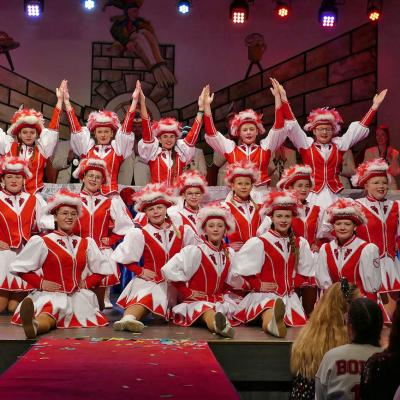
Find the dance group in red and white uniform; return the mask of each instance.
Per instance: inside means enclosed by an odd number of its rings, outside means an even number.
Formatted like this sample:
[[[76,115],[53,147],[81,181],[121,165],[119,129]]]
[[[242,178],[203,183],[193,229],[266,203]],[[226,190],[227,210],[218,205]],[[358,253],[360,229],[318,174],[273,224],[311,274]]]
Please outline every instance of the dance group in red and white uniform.
[[[130,107],[121,126],[117,115],[110,111],[91,112],[86,127],[79,123],[69,99],[68,82],[63,80],[57,91],[57,104],[49,127],[45,129],[43,117],[38,111],[22,109],[15,113],[7,134],[0,129],[1,176],[0,207],[0,311],[13,312],[12,323],[22,325],[28,339],[52,329],[101,326],[108,324],[102,309],[107,305],[109,289],[120,282],[119,262],[135,274],[118,298],[117,305],[124,310],[122,318],[114,323],[114,329],[142,332],[144,317],[149,313],[182,326],[202,323],[212,332],[231,339],[235,325],[259,322],[264,331],[279,337],[286,336],[286,326],[304,326],[318,296],[343,277],[357,285],[361,296],[367,296],[379,302],[389,322],[391,307],[400,290],[400,267],[396,255],[399,225],[399,203],[386,198],[390,181],[386,161],[379,159],[360,164],[353,179],[354,185],[365,189],[365,197],[355,200],[339,197],[342,187],[338,178],[344,153],[369,134],[368,128],[387,91],[374,96],[372,107],[360,121],[352,122],[344,134],[339,136],[341,117],[335,109],[321,108],[311,112],[304,133],[292,112],[284,88],[275,79],[271,79],[271,91],[275,100],[275,120],[269,133],[257,144],[258,136],[265,133],[261,114],[249,109],[235,114],[230,125],[231,135],[238,143],[222,135],[214,126],[211,107],[214,96],[206,85],[198,98],[199,111],[187,136],[182,139],[181,123],[171,117],[151,122],[140,82],[135,86]],[[41,197],[46,161],[52,154],[58,139],[58,121],[64,104],[71,127],[71,147],[82,159],[74,175],[83,182],[80,194],[61,189],[46,201]],[[207,203],[207,182],[198,172],[186,170],[192,159],[204,118],[205,141],[229,163],[225,182],[231,191],[224,202]],[[142,121],[142,138],[138,144],[139,155],[149,164],[152,182],[131,196],[137,213],[134,219],[119,195],[117,178],[121,162],[132,154],[135,136],[131,126],[139,102]],[[287,169],[275,189],[269,188],[268,165],[272,154],[289,138],[300,153],[304,163]]]

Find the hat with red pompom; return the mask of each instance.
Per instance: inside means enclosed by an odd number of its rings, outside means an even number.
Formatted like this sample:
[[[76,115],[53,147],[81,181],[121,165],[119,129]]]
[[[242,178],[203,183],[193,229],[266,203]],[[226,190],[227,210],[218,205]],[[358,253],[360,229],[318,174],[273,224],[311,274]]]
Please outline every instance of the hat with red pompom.
[[[300,201],[296,195],[293,191],[283,190],[272,190],[265,196],[264,201],[262,205],[261,212],[263,215],[272,216],[273,212],[279,210],[285,210],[292,211],[293,216],[296,216],[301,205]]]
[[[357,171],[356,169],[356,174],[352,176],[351,180],[352,184],[356,187],[363,187],[368,181],[370,179],[374,177],[386,177],[390,183],[391,177],[388,173],[389,166],[384,159],[375,159],[373,160],[364,162],[358,166]]]
[[[332,224],[336,221],[345,219],[353,221],[357,225],[362,225],[366,224],[367,220],[364,214],[360,205],[356,201],[349,199],[341,198],[336,201],[328,207],[326,211],[328,223]]]
[[[152,125],[151,126],[152,132],[157,138],[161,135],[165,133],[169,133],[173,134],[178,138],[180,138],[182,134],[181,125],[175,118],[171,117],[166,117],[168,118],[163,118],[158,121],[153,121]]]
[[[102,110],[104,111],[95,111],[90,113],[88,119],[87,123],[87,127],[90,132],[94,132],[95,128],[104,127],[111,128],[115,134],[120,127],[120,122],[117,114],[111,111]]]
[[[230,132],[231,136],[235,137],[239,136],[240,127],[246,123],[252,123],[256,126],[258,130],[258,134],[265,134],[265,129],[262,123],[262,114],[257,114],[254,110],[250,109],[245,110],[240,112],[234,115],[230,123]]]
[[[330,109],[326,107],[324,108],[319,108],[311,111],[307,119],[308,123],[303,127],[307,131],[311,131],[319,125],[328,124],[332,126],[335,135],[338,134],[341,128],[340,126],[343,122],[342,118],[338,112],[334,108]]]
[[[253,183],[258,183],[260,176],[260,171],[256,168],[255,164],[246,160],[241,160],[243,161],[236,162],[228,165],[225,178],[226,185],[232,185],[235,178],[240,177],[249,177]]]
[[[132,198],[135,203],[135,210],[139,212],[144,212],[146,208],[159,204],[164,204],[167,208],[175,204],[176,204],[176,199],[174,196],[174,192],[173,188],[169,187],[163,183],[156,183],[154,184],[148,184],[139,191],[133,194]]]
[[[280,180],[277,184],[276,187],[281,190],[284,189],[289,189],[296,181],[301,180],[309,180],[312,186],[314,185],[314,181],[312,177],[312,168],[307,165],[295,165],[291,167],[286,169],[285,169],[282,175]]]
[[[100,172],[103,176],[103,183],[108,184],[110,183],[110,176],[107,169],[107,165],[105,161],[101,159],[97,158],[86,158],[82,159],[80,163],[73,173],[73,177],[77,179],[83,180],[85,174],[90,170],[95,170]]]
[[[16,111],[11,120],[11,125],[7,132],[10,135],[17,136],[20,131],[24,128],[32,128],[36,130],[39,136],[44,128],[44,119],[42,113],[39,112],[33,109],[20,108],[18,111]]]
[[[75,193],[71,192],[64,188],[62,188],[51,197],[47,201],[47,206],[43,210],[44,214],[48,215],[53,214],[62,206],[67,206],[75,208],[77,210],[78,216],[81,216],[82,210],[82,201],[80,195]]]
[[[31,178],[32,174],[29,169],[27,161],[22,159],[18,157],[2,157],[0,161],[0,175],[8,174],[21,175],[25,178]]]
[[[176,182],[176,186],[179,192],[179,195],[182,195],[187,189],[192,188],[199,188],[202,192],[204,194],[208,185],[206,179],[197,171],[186,171],[178,177]]]
[[[213,219],[220,219],[224,221],[227,229],[226,233],[230,234],[235,231],[235,221],[233,217],[229,207],[222,204],[218,202],[213,202],[201,208],[198,214],[198,221],[197,226],[199,234],[204,234],[204,227],[208,220]]]

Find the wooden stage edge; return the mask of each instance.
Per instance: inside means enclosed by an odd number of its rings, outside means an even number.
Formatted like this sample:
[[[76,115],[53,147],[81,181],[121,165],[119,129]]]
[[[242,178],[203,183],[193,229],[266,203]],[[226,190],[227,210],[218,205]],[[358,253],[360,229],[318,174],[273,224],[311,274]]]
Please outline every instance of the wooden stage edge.
[[[63,329],[57,329],[39,337],[46,338],[92,338],[161,339],[165,338],[180,340],[186,339],[207,341],[215,356],[238,391],[242,393],[267,392],[279,392],[283,393],[289,391],[292,378],[290,371],[290,349],[293,341],[301,328],[289,328],[287,338],[281,339],[266,334],[262,331],[260,326],[240,326],[235,328],[236,333],[234,339],[225,339],[210,333],[204,326],[197,326],[185,328],[158,320],[145,320],[146,327],[141,335],[128,332],[117,332],[112,329],[112,323],[122,315],[115,309],[103,312],[111,322],[107,327],[95,328]],[[8,368],[35,343],[35,340],[26,340],[23,329],[10,323],[11,316],[0,315],[0,374]],[[382,344],[386,347],[389,329],[385,327],[382,337]]]

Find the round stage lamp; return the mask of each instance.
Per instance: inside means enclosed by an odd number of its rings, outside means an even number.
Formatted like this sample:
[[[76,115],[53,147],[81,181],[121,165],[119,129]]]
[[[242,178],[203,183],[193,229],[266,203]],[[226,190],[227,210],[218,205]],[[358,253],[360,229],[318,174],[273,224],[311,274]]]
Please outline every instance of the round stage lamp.
[[[178,13],[184,15],[189,13],[191,9],[191,6],[190,1],[186,0],[180,0],[177,5]]]

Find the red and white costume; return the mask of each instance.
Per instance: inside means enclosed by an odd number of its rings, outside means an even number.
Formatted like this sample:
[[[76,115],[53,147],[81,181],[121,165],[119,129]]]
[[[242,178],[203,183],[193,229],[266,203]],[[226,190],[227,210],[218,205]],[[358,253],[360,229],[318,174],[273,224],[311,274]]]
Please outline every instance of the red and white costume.
[[[374,118],[376,111],[371,108],[361,121],[351,123],[348,129],[341,137],[335,136],[329,144],[322,144],[316,143],[312,137],[308,137],[297,122],[292,112],[288,103],[284,102],[283,107],[285,118],[295,123],[289,125],[288,133],[288,137],[300,153],[303,162],[312,168],[313,174],[314,185],[308,198],[309,202],[320,206],[325,209],[338,198],[338,193],[344,188],[339,179],[339,175],[342,168],[343,154],[354,145],[367,137],[369,131],[368,127]],[[338,112],[334,109],[321,108],[323,109],[313,110],[308,118],[308,122],[305,126],[305,130],[311,131],[319,125],[324,124],[332,125],[335,135],[339,133],[342,120]]]
[[[45,227],[46,218],[42,214],[42,209],[47,205],[39,194],[33,195],[23,191],[17,194],[13,194],[3,189],[0,192],[0,241],[9,245],[10,249],[6,250],[0,250],[0,290],[15,291],[28,291],[32,289],[27,283],[16,276],[9,273],[10,264],[13,262],[33,233],[37,233]],[[15,157],[7,157],[2,160],[0,167],[2,176],[7,173],[14,174],[19,174],[25,177],[31,177],[27,162]]]
[[[56,322],[57,328],[70,328],[102,326],[107,325],[107,320],[99,311],[97,299],[94,293],[87,289],[98,285],[104,276],[112,273],[112,269],[108,260],[102,255],[93,239],[71,235],[58,231],[54,231],[46,235],[32,237],[24,248],[11,265],[10,272],[20,277],[36,289],[28,295],[33,300],[36,318],[41,312],[50,315]],[[66,205],[77,208],[79,213],[81,201],[78,196],[62,189],[50,200],[46,209],[46,213],[51,214],[59,207]],[[42,284],[44,280],[57,283],[62,286],[57,292],[50,292],[42,290]],[[16,324],[21,324],[20,312],[19,305],[11,321]],[[80,288],[80,284],[83,280],[86,288]]]
[[[106,111],[92,112],[89,116],[86,128],[82,127],[78,121],[74,109],[70,109],[67,113],[71,129],[71,145],[73,152],[83,158],[100,158],[106,162],[111,181],[111,185],[103,185],[102,190],[103,195],[118,191],[118,173],[123,160],[132,155],[135,138],[132,129],[134,114],[128,111],[121,127],[117,116],[114,112]],[[92,135],[97,127],[110,127],[116,135],[109,145],[97,145]]]
[[[195,155],[195,146],[200,132],[201,124],[196,118],[194,121],[191,130],[184,139],[178,139],[182,136],[181,128],[181,124],[173,118],[163,118],[159,121],[152,122],[151,128],[149,118],[142,118],[142,138],[138,144],[138,151],[141,158],[149,164],[152,183],[161,183],[165,182],[168,186],[173,186],[176,180],[183,172],[185,168],[193,159]],[[158,138],[161,134],[174,134],[177,138],[177,142],[172,150],[168,150],[161,148]]]
[[[351,283],[356,285],[363,295],[369,294],[374,294],[378,291],[381,285],[381,275],[379,257],[379,249],[375,244],[366,242],[354,235],[345,243],[340,245],[336,238],[328,243],[323,244],[316,259],[315,273],[318,286],[323,289],[327,289],[334,283],[340,281],[340,278],[344,277]],[[339,199],[327,209],[328,221],[331,225],[337,220],[350,219],[359,227],[366,223],[365,217],[361,209],[360,205],[353,200],[347,199]]]
[[[25,184],[25,191],[32,194],[36,193],[42,189],[44,185],[43,181],[45,165],[47,161],[53,154],[58,141],[59,119],[61,110],[55,107],[48,129],[44,127],[44,119],[42,114],[32,109],[21,109],[16,112],[12,118],[11,125],[6,134],[1,128],[0,131],[0,155],[18,157],[28,162],[30,171],[32,176],[26,179]],[[18,141],[17,137],[21,130],[26,127],[35,128],[38,136],[37,143],[32,146],[28,146]]]
[[[136,274],[123,291],[117,301],[118,305],[125,309],[138,303],[153,313],[168,319],[169,315],[169,306],[175,302],[175,289],[168,285],[161,273],[161,269],[167,261],[184,247],[190,244],[197,244],[199,240],[191,228],[182,225],[176,226],[171,223],[165,227],[160,228],[148,223],[141,228],[134,228],[128,231],[123,241],[114,251],[111,258],[112,260],[123,264]],[[135,194],[136,203],[135,208],[143,212],[146,207],[162,203],[168,207],[174,203],[171,193],[165,186],[157,184],[148,184],[142,191]],[[155,278],[148,280],[142,278],[143,269],[149,269],[156,273]],[[143,256],[143,268],[137,265]]]
[[[229,207],[235,222],[235,229],[228,236],[230,245],[237,251],[249,239],[256,236],[261,223],[261,217],[260,213],[261,205],[256,203],[250,196],[249,199],[245,200],[232,193],[224,203]],[[227,171],[225,180],[227,184],[231,186],[236,178],[243,177],[251,178],[252,184],[256,184],[259,180],[260,173],[253,163],[247,161],[247,160],[243,160],[229,165]]]
[[[285,324],[289,326],[299,326],[304,325],[307,319],[300,300],[294,290],[295,286],[294,281],[297,273],[307,277],[314,277],[313,254],[310,249],[308,242],[302,237],[293,237],[299,252],[298,264],[295,266],[295,256],[292,250],[289,237],[283,237],[272,229],[265,233],[248,241],[237,254],[233,273],[244,277],[250,284],[253,291],[246,296],[240,303],[235,318],[244,323],[254,320],[264,311],[273,308],[276,299],[281,298],[285,305]],[[298,200],[292,193],[285,191],[280,192],[272,192],[268,195],[264,206],[267,215],[271,215],[276,210],[291,210],[294,215],[298,206]],[[278,289],[268,292],[260,292],[261,287],[263,282],[276,284]]]
[[[278,109],[275,116],[275,124],[266,137],[260,141],[260,145],[255,143],[250,145],[243,144],[237,145],[234,141],[227,138],[217,131],[214,125],[212,116],[204,115],[205,131],[205,140],[215,151],[224,156],[228,163],[231,164],[245,160],[253,163],[260,173],[260,182],[256,185],[257,191],[261,192],[260,197],[265,191],[270,179],[268,175],[268,167],[272,153],[280,147],[284,142],[286,138],[286,134],[284,130],[284,123],[282,111]],[[252,123],[256,125],[259,134],[264,134],[265,130],[262,123],[262,115],[255,113],[253,110],[249,109],[236,114],[231,124],[230,131],[231,136],[235,137],[239,137],[240,126],[246,123]]]
[[[186,190],[192,188],[196,188],[200,189],[204,196],[206,192],[208,184],[206,180],[199,172],[195,171],[187,171],[177,178],[176,184],[180,197],[184,194]],[[190,208],[183,202],[182,206],[177,205],[172,207],[168,209],[168,214],[175,219],[180,218],[181,220],[179,224],[187,225],[193,229],[193,231],[197,233],[198,215],[198,210],[193,210]]]
[[[174,323],[184,326],[190,326],[208,310],[212,310],[223,313],[231,323],[238,324],[233,319],[238,303],[227,293],[230,287],[236,285],[231,273],[231,269],[234,258],[234,251],[223,243],[217,248],[206,240],[204,243],[194,246],[188,246],[184,248],[167,262],[161,271],[167,281],[174,282],[180,294],[181,303],[173,307],[172,311]],[[214,205],[203,207],[200,213],[198,226],[201,233],[204,234],[203,228],[208,219],[221,219],[225,222],[228,231],[232,231],[234,227],[234,222],[227,209]],[[192,291],[199,291],[205,293],[204,298],[200,299],[191,299]]]
[[[360,226],[357,230],[357,236],[362,239],[370,243],[374,243],[379,249],[380,263],[382,278],[381,292],[400,291],[400,264],[396,254],[396,240],[400,236],[399,207],[399,202],[386,199],[378,200],[369,196],[366,197],[356,200],[361,206],[363,212],[367,219],[367,224]],[[387,177],[390,185],[389,167],[387,163],[381,159],[365,162],[358,167],[356,176],[354,174],[353,185],[362,187],[370,178],[381,176]]]

